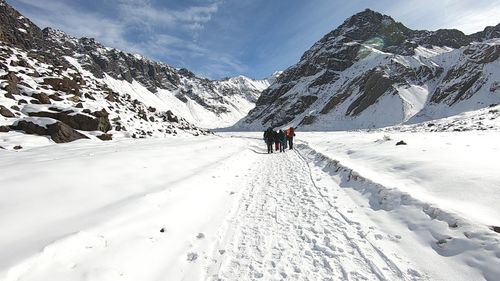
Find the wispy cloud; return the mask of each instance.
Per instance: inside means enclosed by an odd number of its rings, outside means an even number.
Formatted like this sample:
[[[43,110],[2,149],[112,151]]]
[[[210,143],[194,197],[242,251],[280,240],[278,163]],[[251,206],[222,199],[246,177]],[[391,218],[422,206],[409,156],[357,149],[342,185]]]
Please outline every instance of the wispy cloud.
[[[121,15],[121,18],[127,23],[141,24],[152,28],[160,26],[170,28],[168,29],[180,28],[194,31],[193,37],[197,37],[197,32],[204,29],[204,25],[212,19],[212,15],[216,13],[221,2],[214,2],[207,5],[196,6],[192,6],[182,9],[173,10],[157,7],[151,4],[150,0],[118,0],[118,9]]]

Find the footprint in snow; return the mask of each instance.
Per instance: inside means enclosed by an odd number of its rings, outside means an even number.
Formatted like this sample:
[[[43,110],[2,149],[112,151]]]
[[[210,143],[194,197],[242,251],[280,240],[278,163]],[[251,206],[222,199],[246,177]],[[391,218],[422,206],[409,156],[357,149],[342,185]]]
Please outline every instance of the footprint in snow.
[[[204,233],[197,233],[199,234],[195,237],[198,239],[202,239],[206,237],[205,236]]]

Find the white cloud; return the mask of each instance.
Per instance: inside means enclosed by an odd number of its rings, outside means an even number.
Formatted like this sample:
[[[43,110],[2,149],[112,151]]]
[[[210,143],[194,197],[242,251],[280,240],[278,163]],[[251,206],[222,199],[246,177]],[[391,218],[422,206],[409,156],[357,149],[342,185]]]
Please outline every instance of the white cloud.
[[[480,0],[442,0],[438,1],[432,0],[408,0],[404,1],[398,1],[398,3],[389,5],[386,12],[390,15],[395,17],[406,25],[412,28],[436,30],[445,28],[458,29],[467,34],[483,30],[487,26],[497,25],[500,21],[498,15],[500,15],[500,1]]]

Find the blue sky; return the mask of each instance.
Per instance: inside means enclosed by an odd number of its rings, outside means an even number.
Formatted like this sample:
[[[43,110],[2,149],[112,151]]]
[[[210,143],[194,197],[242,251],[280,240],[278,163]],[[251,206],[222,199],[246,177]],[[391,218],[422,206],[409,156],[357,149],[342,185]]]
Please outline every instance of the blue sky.
[[[367,8],[387,14],[411,28],[434,30],[441,28],[457,28],[469,34],[481,30],[486,26],[499,24],[500,0],[309,0],[184,0],[180,1],[164,0],[6,0],[13,6],[41,27],[51,26],[62,30],[71,35],[93,37],[105,45],[140,54],[176,67],[184,67],[199,75],[214,79],[230,76],[245,75],[254,78],[263,78],[278,70],[283,70],[297,62],[302,54],[324,35],[339,25],[348,17]]]

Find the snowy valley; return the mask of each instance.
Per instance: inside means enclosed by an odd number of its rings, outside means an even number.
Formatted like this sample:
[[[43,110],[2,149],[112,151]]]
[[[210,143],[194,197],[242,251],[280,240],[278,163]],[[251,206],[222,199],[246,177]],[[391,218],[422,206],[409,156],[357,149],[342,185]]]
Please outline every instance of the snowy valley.
[[[242,76],[212,81],[194,73],[105,46],[90,38],[76,38],[53,28],[40,29],[3,0],[0,4],[0,281],[266,280],[497,281],[500,275],[500,172],[497,164],[500,153],[500,24],[468,36],[457,30],[420,31],[407,28],[390,17],[367,9],[353,16],[306,51],[298,63],[261,81]],[[277,130],[296,126],[295,149],[267,154],[262,130],[270,126]]]

